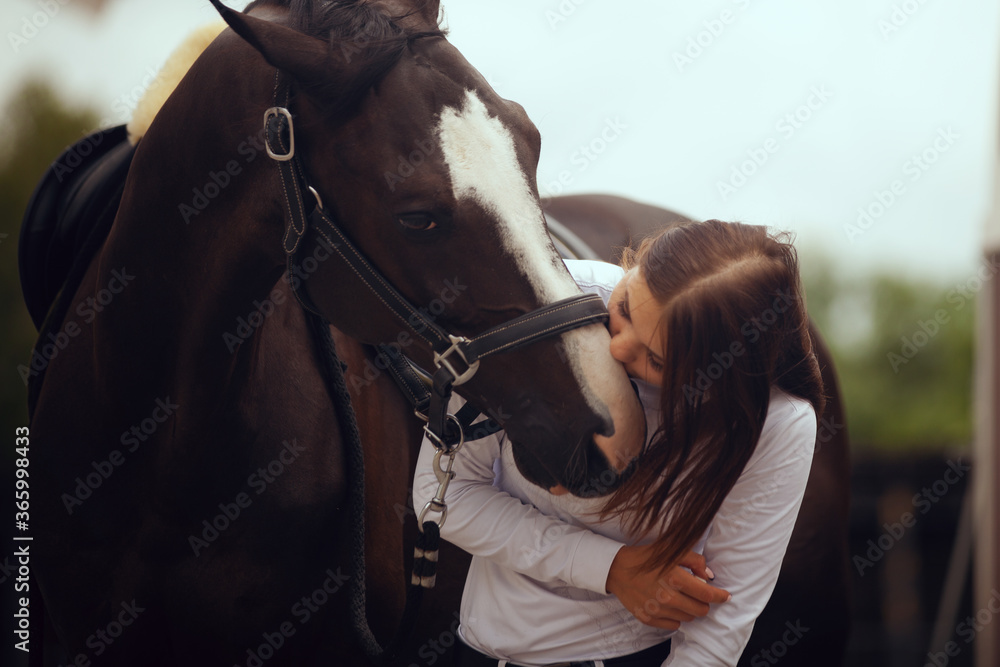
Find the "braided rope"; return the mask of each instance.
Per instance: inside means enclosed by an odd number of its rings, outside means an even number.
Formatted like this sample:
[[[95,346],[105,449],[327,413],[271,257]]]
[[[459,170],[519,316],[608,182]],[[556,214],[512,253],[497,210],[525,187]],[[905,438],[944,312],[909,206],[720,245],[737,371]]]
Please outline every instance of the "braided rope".
[[[406,605],[397,631],[385,647],[380,644],[369,626],[366,615],[365,506],[364,455],[356,418],[344,375],[344,367],[338,357],[328,322],[307,310],[306,315],[310,329],[320,348],[322,365],[332,396],[346,452],[349,484],[347,509],[351,516],[349,535],[351,542],[350,580],[348,584],[351,625],[357,640],[373,663],[382,666],[391,666],[415,625],[424,589],[434,585],[440,536],[437,523],[427,522],[417,540],[413,570],[414,582],[407,586]]]

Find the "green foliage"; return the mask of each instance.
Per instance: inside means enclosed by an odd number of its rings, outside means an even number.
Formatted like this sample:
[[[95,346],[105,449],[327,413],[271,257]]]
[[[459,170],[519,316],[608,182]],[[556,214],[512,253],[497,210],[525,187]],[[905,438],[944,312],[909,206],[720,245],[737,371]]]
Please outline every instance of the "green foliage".
[[[968,447],[973,435],[972,397],[976,293],[976,283],[928,284],[886,275],[847,278],[834,270],[833,258],[809,255],[801,262],[810,313],[823,333],[833,352],[845,401],[852,444],[856,449],[907,450],[942,450]]]
[[[45,82],[30,82],[18,93],[4,112],[5,128],[0,144],[3,148],[0,154],[0,312],[4,325],[0,332],[0,434],[12,437],[14,427],[27,425],[26,388],[17,371],[17,366],[28,362],[36,333],[23,303],[18,272],[17,247],[22,217],[34,188],[47,168],[65,148],[82,138],[85,132],[95,129],[96,114],[67,107]]]

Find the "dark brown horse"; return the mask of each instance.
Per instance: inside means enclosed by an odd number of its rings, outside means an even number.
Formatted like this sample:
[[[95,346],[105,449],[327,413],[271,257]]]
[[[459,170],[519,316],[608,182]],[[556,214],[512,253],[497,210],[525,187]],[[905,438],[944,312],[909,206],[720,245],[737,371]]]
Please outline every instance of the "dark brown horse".
[[[369,583],[369,615],[378,633],[396,618],[403,589],[402,522],[411,472],[406,459],[418,433],[410,410],[377,367],[369,366],[361,343],[394,343],[427,367],[434,365],[430,351],[332,251],[312,227],[298,240],[293,262],[287,262],[285,240],[298,236],[292,209],[314,194],[284,184],[262,141],[264,111],[279,104],[275,81],[290,85],[295,144],[304,173],[348,235],[401,293],[454,335],[468,336],[578,292],[545,233],[534,175],[539,152],[539,135],[520,106],[500,98],[438,31],[438,2],[330,2],[259,0],[245,14],[224,14],[236,31],[225,31],[191,68],[138,144],[112,228],[77,285],[66,289],[60,316],[46,320],[32,367],[32,563],[67,663],[150,665],[356,665],[365,659],[349,632],[346,591],[352,555],[345,539],[347,476],[342,431],[303,310],[292,291],[294,284],[337,329],[335,337],[355,401],[367,450]],[[641,413],[624,373],[608,355],[608,333],[592,325],[489,359],[459,392],[507,427],[524,474],[538,483],[579,489],[608,466],[612,435],[638,445]]]
[[[849,445],[839,387],[831,356],[818,331],[814,331],[828,402],[818,431],[816,449],[804,499],[772,598],[758,619],[739,667],[756,667],[777,663],[794,667],[835,667],[843,664],[850,624],[850,598],[847,543],[849,511]],[[623,248],[636,245],[645,236],[690,219],[676,212],[618,197],[603,195],[576,195],[542,200],[544,212],[566,227],[605,261],[618,262]],[[410,552],[415,530],[411,527],[405,536],[399,531],[401,517],[413,514],[397,489],[410,483],[410,476],[399,468],[386,475],[382,472],[370,474],[367,480],[395,503],[369,504],[369,522],[381,526],[368,537],[369,549],[378,548],[388,556],[382,563],[393,575],[370,583],[378,588],[376,615],[389,622],[400,617],[403,602],[401,587],[394,583],[405,574],[403,554]],[[454,641],[453,634],[469,557],[447,543],[443,547],[437,588],[425,603],[428,614],[414,636],[412,661],[420,665],[439,664]],[[419,425],[408,420],[407,404],[389,378],[380,378],[359,391],[366,455],[379,457],[379,443],[403,431],[409,434],[408,451],[412,470],[421,438]],[[351,349],[350,373],[362,374],[374,358],[371,353],[345,339],[340,346]]]

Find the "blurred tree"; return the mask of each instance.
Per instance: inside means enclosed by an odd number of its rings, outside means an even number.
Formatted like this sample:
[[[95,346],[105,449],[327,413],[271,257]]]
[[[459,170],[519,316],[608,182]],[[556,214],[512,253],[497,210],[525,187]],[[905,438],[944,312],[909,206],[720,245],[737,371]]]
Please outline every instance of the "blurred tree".
[[[29,360],[36,333],[22,300],[17,263],[17,244],[22,216],[35,186],[45,171],[64,149],[95,128],[97,117],[92,111],[70,108],[59,99],[49,84],[41,81],[33,81],[26,84],[13,99],[4,113],[5,122],[0,141],[3,151],[0,155],[0,316],[5,324],[0,333],[0,434],[12,439],[15,427],[27,424],[26,388],[17,371],[17,366]]]
[[[850,278],[835,270],[833,259],[812,253],[802,263],[809,310],[832,348],[846,404],[849,431],[853,445],[859,449],[922,450],[968,448],[973,433],[972,398],[975,315],[975,295],[963,282],[955,285],[929,284],[887,275]]]

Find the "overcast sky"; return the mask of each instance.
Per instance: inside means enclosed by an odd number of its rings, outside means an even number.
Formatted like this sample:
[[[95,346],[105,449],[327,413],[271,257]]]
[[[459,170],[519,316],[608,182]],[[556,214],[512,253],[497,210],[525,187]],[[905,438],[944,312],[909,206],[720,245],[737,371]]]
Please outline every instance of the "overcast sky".
[[[985,220],[992,208],[997,139],[998,13],[996,0],[843,0],[823,3],[786,0],[618,0],[445,0],[451,40],[503,95],[524,105],[544,137],[538,179],[542,192],[611,192],[678,210],[695,217],[740,220],[796,231],[802,249],[826,248],[845,272],[885,269],[950,281],[971,275],[979,256]],[[113,2],[97,18],[59,0],[3,0],[0,17],[5,40],[0,68],[0,96],[5,102],[26,76],[47,75],[68,99],[88,103],[110,122],[119,123],[150,77],[189,30],[215,17],[208,0],[133,0]],[[51,19],[41,14],[47,4],[60,9]],[[872,217],[859,220],[859,208]]]

